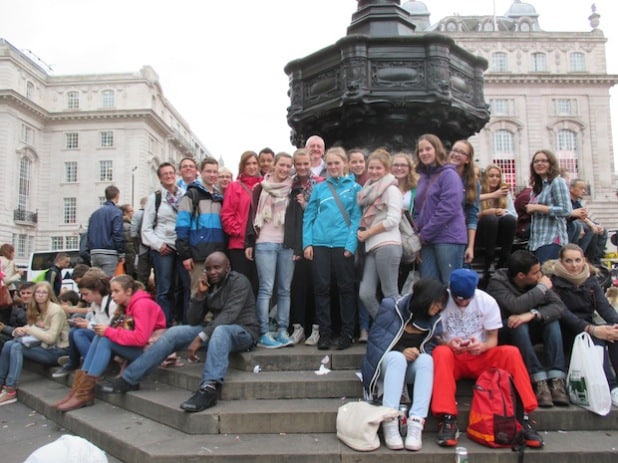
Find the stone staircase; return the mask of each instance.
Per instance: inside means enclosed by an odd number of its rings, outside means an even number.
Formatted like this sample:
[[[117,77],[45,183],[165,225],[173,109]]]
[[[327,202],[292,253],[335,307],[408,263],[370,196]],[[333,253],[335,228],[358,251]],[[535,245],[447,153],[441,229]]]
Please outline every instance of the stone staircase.
[[[202,412],[188,415],[177,406],[189,397],[199,384],[203,363],[188,364],[181,368],[159,369],[143,382],[141,390],[122,395],[98,394],[96,405],[62,414],[49,405],[67,394],[68,384],[64,381],[51,380],[48,369],[27,361],[18,392],[20,401],[72,432],[91,441],[115,457],[127,463],[230,462],[303,462],[404,462],[429,463],[454,461],[455,449],[438,447],[434,442],[438,421],[429,417],[425,428],[423,450],[415,453],[390,451],[384,447],[374,452],[364,453],[354,451],[337,440],[335,426],[337,408],[344,403],[362,397],[362,387],[356,373],[364,353],[364,346],[356,345],[345,351],[321,351],[303,346],[277,350],[258,349],[231,357],[230,371],[217,406]],[[546,442],[545,449],[525,451],[525,462],[546,462],[553,458],[566,463],[613,463],[618,456],[618,410],[614,409],[608,417],[600,417],[575,406],[538,410],[533,416]],[[459,444],[467,447],[471,462],[515,463],[517,456],[509,450],[493,450],[474,443],[462,436]],[[459,429],[465,429],[471,397],[471,381],[463,381],[458,385]],[[325,354],[329,355],[330,373],[320,376],[315,374]],[[253,373],[257,366],[262,371]]]

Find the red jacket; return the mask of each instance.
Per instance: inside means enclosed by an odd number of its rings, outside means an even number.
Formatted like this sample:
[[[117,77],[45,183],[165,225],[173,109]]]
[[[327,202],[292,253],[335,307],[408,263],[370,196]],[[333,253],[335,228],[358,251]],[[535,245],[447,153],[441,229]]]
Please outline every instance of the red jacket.
[[[106,327],[103,335],[107,337],[112,341],[118,344],[126,346],[144,347],[147,343],[154,330],[166,328],[166,318],[161,308],[151,297],[146,291],[139,290],[132,296],[126,311],[126,316],[133,318],[134,324],[134,329],[130,330],[123,328]]]
[[[228,249],[245,249],[245,238],[251,202],[251,192],[254,185],[241,185],[238,180],[228,185],[226,190],[220,215],[223,228],[229,239]]]

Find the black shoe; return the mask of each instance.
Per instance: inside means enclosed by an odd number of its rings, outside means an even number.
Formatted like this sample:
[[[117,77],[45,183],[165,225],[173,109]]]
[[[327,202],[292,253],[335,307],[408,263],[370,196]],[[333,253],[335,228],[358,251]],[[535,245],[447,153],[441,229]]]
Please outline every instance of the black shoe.
[[[456,416],[446,414],[441,417],[436,443],[441,446],[446,447],[452,447],[457,445],[457,440],[459,436],[459,432],[456,420]]]
[[[527,416],[525,416],[522,423],[523,428],[522,430],[523,436],[523,440],[526,446],[533,448],[541,448],[545,445],[543,439],[537,431],[533,428],[532,424]]]
[[[330,335],[320,335],[320,337],[318,341],[317,348],[319,350],[326,350],[330,349],[331,345],[331,339]]]
[[[204,387],[197,390],[191,398],[181,404],[180,408],[187,412],[193,413],[194,412],[200,412],[217,404],[217,391],[215,386],[209,384]]]
[[[105,393],[111,393],[109,394],[120,393],[125,393],[131,391],[135,391],[140,389],[140,384],[138,383],[134,385],[129,383],[121,377],[115,380],[115,381],[111,383],[105,384],[101,387],[101,391]]]
[[[349,336],[345,334],[341,334],[336,343],[336,350],[344,350],[348,348],[352,345],[352,337]]]

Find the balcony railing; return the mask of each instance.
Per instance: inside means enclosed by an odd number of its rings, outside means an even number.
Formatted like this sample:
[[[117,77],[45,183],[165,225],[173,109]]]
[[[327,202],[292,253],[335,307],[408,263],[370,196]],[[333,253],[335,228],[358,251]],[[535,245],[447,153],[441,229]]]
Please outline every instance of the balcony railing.
[[[36,212],[28,211],[20,209],[14,209],[14,221],[26,224],[34,225],[38,223],[38,213]]]

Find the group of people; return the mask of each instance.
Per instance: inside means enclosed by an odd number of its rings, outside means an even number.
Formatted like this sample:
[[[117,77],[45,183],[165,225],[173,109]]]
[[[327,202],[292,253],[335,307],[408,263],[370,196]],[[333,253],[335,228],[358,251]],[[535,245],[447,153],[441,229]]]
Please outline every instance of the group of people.
[[[474,149],[466,139],[455,142],[448,154],[437,135],[422,134],[412,155],[377,149],[368,155],[359,149],[325,148],[324,140],[314,135],[292,155],[269,150],[242,153],[236,180],[212,158],[205,158],[198,166],[192,158],[181,159],[178,176],[174,164],[163,162],[157,169],[161,187],[143,200],[143,207],[127,220],[133,209],[120,210],[118,187],[106,187],[106,202],[91,215],[84,248],[94,268],[74,277],[87,308],[82,311],[59,306],[52,288],[47,281],[20,288],[27,314],[25,326],[11,326],[0,359],[0,405],[15,401],[17,382],[24,356],[49,365],[61,362],[56,378],[76,371],[70,393],[54,405],[63,412],[93,403],[95,386],[114,354],[130,362],[117,379],[102,389],[110,394],[138,390],[141,379],[177,350],[186,349],[191,360],[205,347],[206,360],[199,388],[180,408],[192,413],[214,406],[227,371],[229,353],[258,347],[279,348],[304,342],[321,350],[350,348],[355,337],[369,345],[362,369],[366,395],[377,400],[378,383],[384,382],[384,405],[398,409],[404,385],[414,383],[406,443],[392,423],[383,424],[388,447],[420,450],[423,425],[429,409],[441,418],[439,445],[457,444],[455,381],[494,366],[510,371],[528,414],[538,406],[568,405],[565,376],[569,344],[577,333],[585,331],[606,348],[606,373],[614,401],[618,403],[618,387],[614,372],[618,366],[618,316],[606,300],[580,247],[568,243],[567,219],[573,213],[566,181],[558,175],[556,156],[544,149],[534,154],[531,164],[531,193],[524,210],[529,217],[529,251],[511,251],[518,215],[499,166],[490,165],[480,174],[473,161]],[[404,262],[401,223],[409,216],[421,245],[414,261]],[[130,240],[136,252],[134,275],[113,276]],[[482,292],[477,273],[462,267],[472,262],[479,244],[486,253]],[[400,298],[403,279],[416,267],[421,274],[412,291]],[[526,443],[539,448],[543,442],[525,418]],[[155,281],[154,300],[143,288],[152,267]],[[541,264],[552,261],[551,278],[541,272]],[[544,358],[539,358],[533,344],[544,343]],[[598,325],[592,318],[595,309],[607,323]]]

